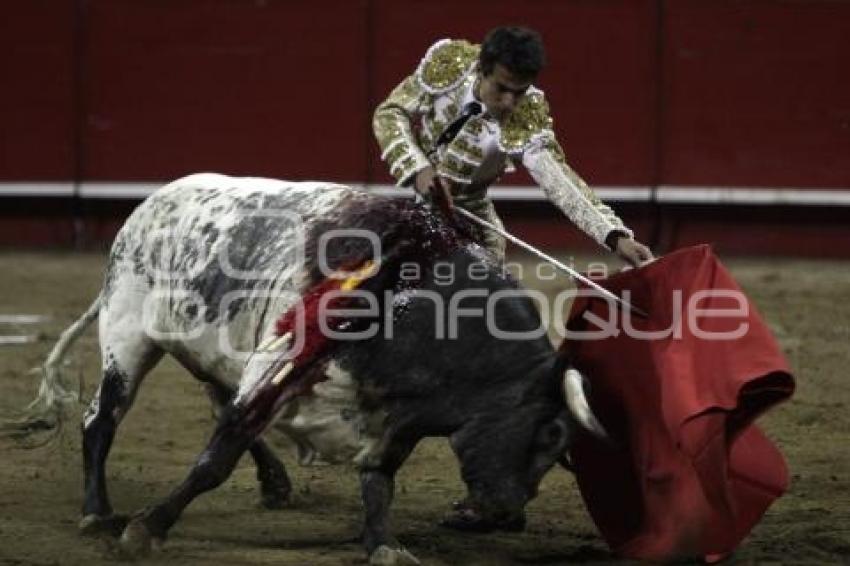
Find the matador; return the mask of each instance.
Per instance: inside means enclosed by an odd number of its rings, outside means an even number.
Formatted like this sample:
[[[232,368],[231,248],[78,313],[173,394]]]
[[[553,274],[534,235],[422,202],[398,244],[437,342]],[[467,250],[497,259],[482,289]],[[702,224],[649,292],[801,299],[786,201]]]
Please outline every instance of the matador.
[[[583,232],[636,267],[654,258],[651,251],[637,240],[611,208],[604,204],[567,162],[553,131],[553,123],[543,91],[532,85],[545,64],[545,53],[539,34],[526,28],[502,27],[490,31],[481,46],[462,40],[442,39],[430,47],[413,74],[404,79],[374,112],[373,129],[385,160],[399,186],[412,186],[420,197],[429,202],[439,199],[450,206],[459,206],[498,226],[503,226],[486,191],[504,172],[513,172],[520,162],[553,203]],[[500,259],[504,258],[505,241],[495,233],[487,232],[483,244]]]

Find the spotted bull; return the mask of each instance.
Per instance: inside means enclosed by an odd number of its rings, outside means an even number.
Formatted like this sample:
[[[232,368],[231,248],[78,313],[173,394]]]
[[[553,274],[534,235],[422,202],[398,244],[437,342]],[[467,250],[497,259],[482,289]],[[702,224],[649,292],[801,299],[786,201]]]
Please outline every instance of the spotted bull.
[[[543,332],[533,303],[472,238],[468,227],[450,228],[418,204],[375,196],[338,185],[200,174],[187,177],[163,187],[138,207],[120,230],[112,247],[101,292],[87,312],[63,334],[47,361],[39,399],[43,426],[61,423],[62,404],[72,396],[61,386],[60,361],[85,326],[98,317],[103,378],[82,422],[85,488],[81,527],[85,533],[114,528],[118,520],[108,500],[104,467],[118,425],[126,415],[146,374],[168,353],[206,385],[220,416],[210,440],[185,479],[169,496],[133,516],[122,532],[122,543],[129,552],[143,553],[162,540],[192,499],[224,482],[245,451],[255,460],[264,505],[282,507],[292,489],[285,467],[263,443],[262,434],[272,425],[289,435],[298,445],[300,460],[353,461],[359,470],[365,514],[363,541],[373,563],[400,563],[416,561],[391,535],[386,524],[395,474],[422,437],[448,436],[468,488],[468,528],[519,528],[524,522],[523,510],[547,470],[564,457],[577,425],[600,432],[583,396],[579,375],[556,353]]]

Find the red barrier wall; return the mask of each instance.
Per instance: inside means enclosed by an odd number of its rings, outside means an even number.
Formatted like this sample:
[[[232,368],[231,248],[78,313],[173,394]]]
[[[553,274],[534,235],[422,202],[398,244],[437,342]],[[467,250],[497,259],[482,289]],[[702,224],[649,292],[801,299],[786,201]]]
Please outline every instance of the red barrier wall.
[[[682,184],[755,186],[850,187],[850,2],[822,1],[727,1],[679,0],[666,3],[663,56],[664,80],[662,175],[664,184]]]
[[[0,24],[0,74],[4,83],[0,89],[0,180],[69,180],[75,177],[75,118],[77,107],[74,84],[75,0],[29,0],[25,2],[3,2]]]
[[[77,176],[79,152],[75,152],[79,98],[75,94],[75,72],[74,51],[76,34],[75,0],[32,0],[25,2],[4,2],[0,19],[0,74],[3,82],[0,88],[0,182],[7,180],[69,181]],[[45,201],[36,207],[31,203],[11,202],[0,197],[0,242],[33,245],[54,245],[72,242],[73,230],[72,205],[66,201]]]
[[[574,167],[593,185],[850,188],[850,2],[829,0],[539,0],[524,3],[499,0],[323,0],[181,0],[141,2],[136,0],[5,0],[0,25],[0,70],[7,83],[0,91],[0,183],[31,181],[157,181],[206,170],[297,179],[317,178],[347,182],[390,183],[371,134],[371,109],[416,65],[430,43],[445,36],[480,40],[492,26],[514,22],[540,29],[546,42],[550,65],[539,80],[553,108],[557,133]],[[41,218],[32,204],[3,205],[6,211],[0,229],[0,241],[33,242]],[[531,183],[523,173],[504,179],[510,185]]]
[[[320,2],[269,0],[176,0],[168,2],[140,2],[133,0],[5,1],[1,39],[4,74],[14,87],[0,89],[0,180],[72,180],[75,160],[80,159],[80,180],[159,180],[198,170],[372,182],[389,181],[369,131],[371,108],[414,67],[430,43],[444,36],[480,39],[491,26],[512,21],[539,28],[546,41],[551,63],[539,82],[551,101],[559,135],[574,165],[595,183],[609,185],[673,185],[850,187],[850,2],[823,1],[631,0],[503,2],[491,0],[324,0]],[[75,148],[74,123],[78,118],[82,131]]]
[[[212,2],[208,1],[142,2],[131,0],[101,0],[89,2],[86,50],[88,108],[85,179],[167,179],[194,171],[212,170],[291,178],[315,177],[351,180],[363,179],[366,173],[364,141],[367,108],[366,41],[366,1],[322,0],[320,12],[314,2]]]

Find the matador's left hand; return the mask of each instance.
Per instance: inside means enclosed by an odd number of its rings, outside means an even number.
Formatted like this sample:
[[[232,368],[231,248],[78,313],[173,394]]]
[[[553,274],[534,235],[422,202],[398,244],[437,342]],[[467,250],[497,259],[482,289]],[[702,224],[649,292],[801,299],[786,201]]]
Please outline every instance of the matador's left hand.
[[[631,238],[626,237],[622,237],[617,240],[616,252],[619,257],[635,267],[639,267],[652,261],[655,259],[650,249],[643,244]]]

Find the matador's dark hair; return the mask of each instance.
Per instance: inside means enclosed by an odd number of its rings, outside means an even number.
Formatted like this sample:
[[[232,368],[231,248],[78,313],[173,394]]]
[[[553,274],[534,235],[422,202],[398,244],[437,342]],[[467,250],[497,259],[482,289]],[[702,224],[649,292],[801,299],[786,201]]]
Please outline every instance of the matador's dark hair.
[[[484,76],[489,75],[493,70],[496,64],[501,64],[512,73],[523,79],[534,79],[545,65],[545,52],[540,34],[533,30],[522,27],[511,26],[495,28],[488,33],[482,44],[479,57],[480,70]]]

